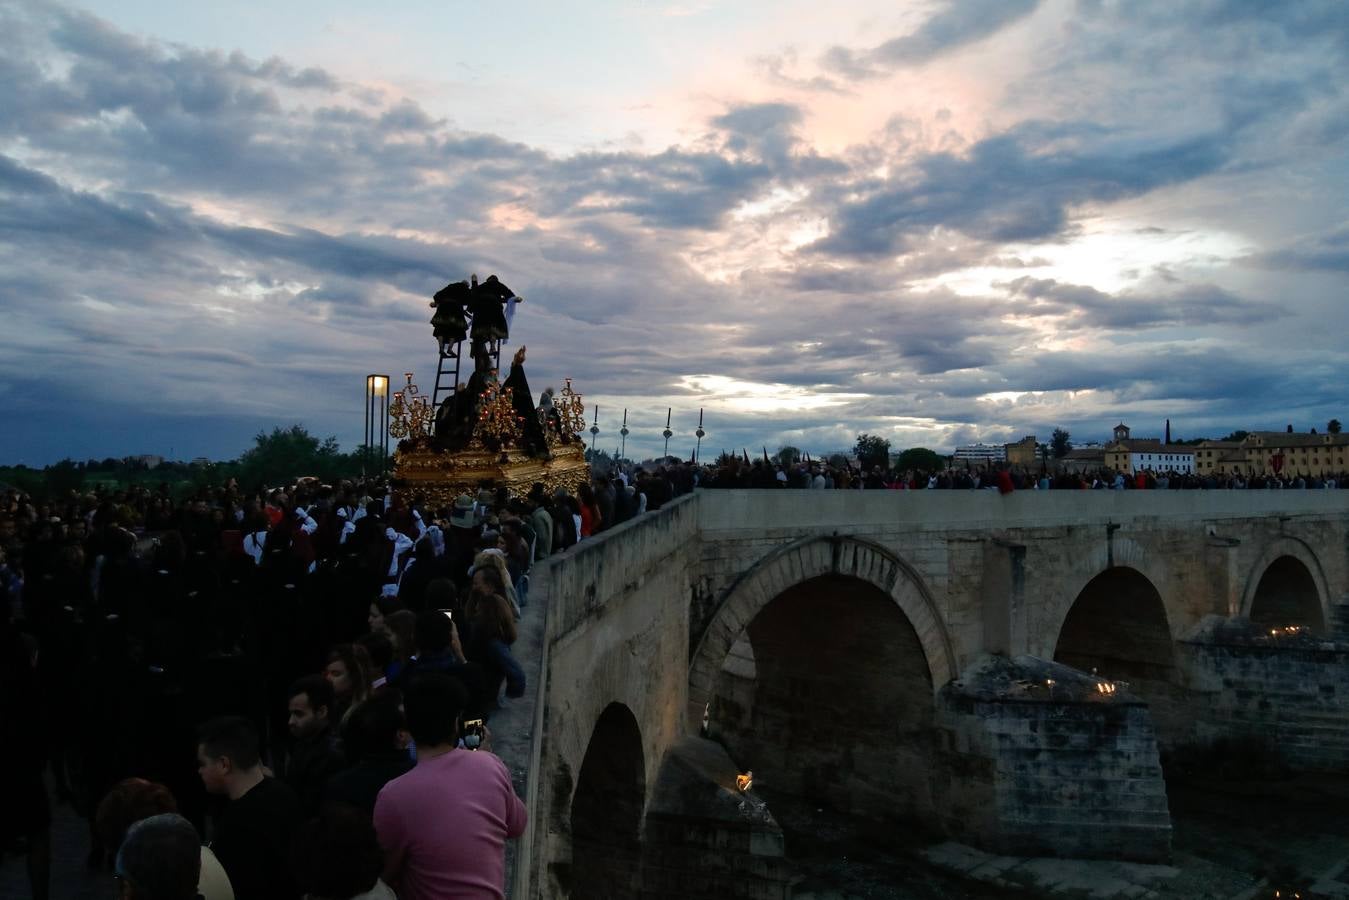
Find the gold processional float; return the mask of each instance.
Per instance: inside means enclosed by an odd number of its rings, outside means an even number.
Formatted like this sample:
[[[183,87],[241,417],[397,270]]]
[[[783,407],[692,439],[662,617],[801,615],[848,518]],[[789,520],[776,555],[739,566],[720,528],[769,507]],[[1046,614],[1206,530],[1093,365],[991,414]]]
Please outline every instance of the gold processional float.
[[[523,345],[514,352],[506,380],[499,378],[502,348],[509,338],[509,324],[515,304],[523,301],[493,275],[480,285],[475,274],[470,280],[452,283],[434,295],[432,325],[440,350],[434,396],[422,395],[411,373],[405,373],[406,384],[391,396],[389,435],[397,440],[392,485],[395,493],[409,500],[419,497],[433,506],[450,506],[460,494],[474,495],[481,489],[508,488],[513,495],[527,495],[538,482],[550,497],[558,487],[573,493],[591,478],[580,433],[584,430],[584,403],[567,377],[561,394],[554,398],[551,386],[535,405],[524,372],[526,349]],[[461,381],[461,362],[472,362],[472,375]],[[469,355],[461,355],[467,341]]]

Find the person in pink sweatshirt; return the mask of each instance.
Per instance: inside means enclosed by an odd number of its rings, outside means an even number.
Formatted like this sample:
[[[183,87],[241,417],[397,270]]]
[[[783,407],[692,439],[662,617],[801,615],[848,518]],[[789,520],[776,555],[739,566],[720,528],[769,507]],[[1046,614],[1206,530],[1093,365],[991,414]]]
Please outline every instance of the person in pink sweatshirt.
[[[414,678],[403,695],[406,724],[416,744],[417,763],[412,770],[388,783],[377,796],[373,822],[384,857],[384,881],[394,888],[400,900],[460,900],[464,898],[504,898],[504,841],[522,835],[527,821],[526,808],[515,793],[507,766],[484,746],[474,751],[460,747],[461,715],[467,701],[466,691],[453,676],[431,672]]]

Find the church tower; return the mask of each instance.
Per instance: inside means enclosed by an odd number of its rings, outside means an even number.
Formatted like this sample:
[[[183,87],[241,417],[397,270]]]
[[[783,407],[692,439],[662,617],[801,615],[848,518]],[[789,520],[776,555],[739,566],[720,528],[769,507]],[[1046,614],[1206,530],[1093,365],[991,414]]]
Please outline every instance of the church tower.
[[[1130,435],[1130,428],[1121,422],[1113,430],[1114,441],[1118,443],[1129,440]]]

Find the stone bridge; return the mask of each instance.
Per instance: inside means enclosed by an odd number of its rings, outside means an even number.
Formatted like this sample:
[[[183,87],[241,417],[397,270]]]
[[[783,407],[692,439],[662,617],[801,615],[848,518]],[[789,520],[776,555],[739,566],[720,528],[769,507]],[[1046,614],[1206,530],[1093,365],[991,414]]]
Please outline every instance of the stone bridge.
[[[1292,766],[1313,769],[1349,765],[1349,645],[1337,641],[1349,579],[1349,491],[995,492],[700,491],[585,543],[536,569],[530,602],[545,607],[543,642],[532,691],[534,721],[525,793],[532,821],[514,859],[513,897],[782,896],[782,832],[759,792],[737,793],[734,775],[751,768],[757,785],[918,833],[952,837],[1008,853],[1166,859],[1171,826],[1161,768],[1169,755],[1227,740],[1266,742]]]

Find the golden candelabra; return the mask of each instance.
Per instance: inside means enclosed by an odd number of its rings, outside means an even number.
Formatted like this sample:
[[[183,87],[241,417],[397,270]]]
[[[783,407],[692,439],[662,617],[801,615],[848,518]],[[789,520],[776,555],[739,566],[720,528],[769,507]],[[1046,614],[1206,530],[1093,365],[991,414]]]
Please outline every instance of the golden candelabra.
[[[434,411],[428,398],[419,395],[419,389],[412,381],[413,373],[405,373],[406,384],[403,389],[394,393],[389,412],[390,417],[389,432],[395,439],[414,438],[429,435],[431,424],[434,418]]]
[[[581,394],[572,389],[572,379],[568,377],[559,397],[554,401],[559,417],[560,425],[563,431],[569,434],[578,434],[585,429],[585,409]]]
[[[521,420],[514,407],[512,388],[502,386],[492,380],[482,394],[482,403],[479,414],[477,432],[503,446],[511,443],[521,436]]]

